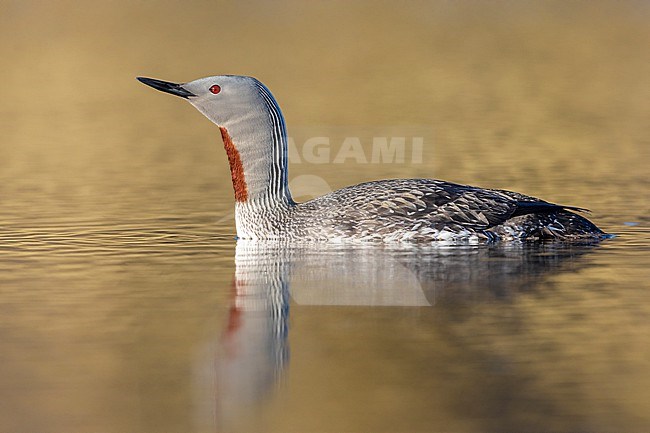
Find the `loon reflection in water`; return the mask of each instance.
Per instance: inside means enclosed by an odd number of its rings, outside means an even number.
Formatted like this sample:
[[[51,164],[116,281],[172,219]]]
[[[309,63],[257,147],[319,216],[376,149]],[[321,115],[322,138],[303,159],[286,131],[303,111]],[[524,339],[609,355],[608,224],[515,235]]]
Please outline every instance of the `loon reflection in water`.
[[[526,292],[536,291],[538,284],[550,276],[561,273],[569,265],[573,272],[581,265],[580,257],[593,249],[594,245],[540,244],[527,245],[505,244],[453,247],[403,245],[395,246],[341,246],[324,244],[317,248],[313,245],[288,247],[277,243],[238,241],[236,248],[236,270],[227,325],[217,345],[206,351],[198,373],[201,383],[215,383],[215,389],[204,390],[210,396],[203,400],[215,405],[220,424],[235,424],[270,397],[289,362],[288,333],[290,303],[297,306],[436,307],[439,313],[459,314],[457,309],[445,307],[509,300]]]

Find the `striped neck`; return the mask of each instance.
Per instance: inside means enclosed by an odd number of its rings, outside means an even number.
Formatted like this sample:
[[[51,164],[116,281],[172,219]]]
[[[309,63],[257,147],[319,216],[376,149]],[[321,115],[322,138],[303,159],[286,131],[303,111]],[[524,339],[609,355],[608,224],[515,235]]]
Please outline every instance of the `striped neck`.
[[[229,162],[235,197],[238,204],[269,208],[279,206],[289,206],[293,203],[288,186],[288,177],[287,138],[285,122],[279,107],[272,95],[261,83],[256,83],[259,93],[258,103],[243,115],[231,120],[224,126],[220,126],[221,134]]]

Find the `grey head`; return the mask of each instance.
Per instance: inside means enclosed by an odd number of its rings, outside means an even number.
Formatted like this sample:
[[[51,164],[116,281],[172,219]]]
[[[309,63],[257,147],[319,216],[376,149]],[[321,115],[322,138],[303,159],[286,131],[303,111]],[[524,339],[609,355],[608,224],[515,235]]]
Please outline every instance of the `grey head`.
[[[269,90],[255,78],[245,76],[222,75],[198,79],[187,83],[175,83],[149,78],[138,77],[139,81],[160,91],[184,98],[219,127],[230,166],[236,202],[247,202],[254,199],[273,196],[273,201],[287,203],[291,203],[287,179],[287,149],[286,130],[283,117],[279,107]]]
[[[269,91],[255,78],[244,76],[226,75],[201,78],[187,83],[174,83],[150,78],[138,77],[139,81],[160,91],[181,97],[187,100],[209,119],[217,125],[229,129],[253,120],[259,112],[264,112],[267,104],[263,95]]]

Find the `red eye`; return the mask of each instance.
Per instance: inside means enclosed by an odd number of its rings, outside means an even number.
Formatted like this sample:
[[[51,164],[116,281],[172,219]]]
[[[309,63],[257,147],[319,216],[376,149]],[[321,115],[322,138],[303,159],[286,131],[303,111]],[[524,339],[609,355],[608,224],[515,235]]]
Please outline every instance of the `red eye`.
[[[221,87],[219,85],[215,84],[216,85],[213,85],[209,88],[210,92],[214,94],[218,94],[221,90]]]

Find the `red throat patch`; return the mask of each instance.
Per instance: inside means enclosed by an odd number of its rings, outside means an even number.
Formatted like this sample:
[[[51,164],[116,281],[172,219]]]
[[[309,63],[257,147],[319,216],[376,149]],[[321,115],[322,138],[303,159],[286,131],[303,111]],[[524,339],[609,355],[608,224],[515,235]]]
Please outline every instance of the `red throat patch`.
[[[247,187],[244,174],[244,170],[239,153],[232,141],[227,129],[223,127],[219,127],[229,162],[235,198],[239,202],[245,202],[248,196]]]

